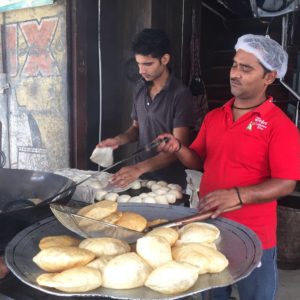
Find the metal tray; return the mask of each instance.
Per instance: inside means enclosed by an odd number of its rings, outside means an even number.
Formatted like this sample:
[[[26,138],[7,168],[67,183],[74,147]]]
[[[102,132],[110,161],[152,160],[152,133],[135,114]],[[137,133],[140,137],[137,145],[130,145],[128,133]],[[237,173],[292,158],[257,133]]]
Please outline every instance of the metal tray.
[[[260,242],[256,235],[249,229],[235,222],[222,218],[206,221],[213,224],[219,228],[221,232],[221,238],[218,244],[218,249],[225,254],[229,261],[229,265],[223,272],[216,274],[208,274],[200,275],[195,285],[184,293],[172,295],[166,295],[153,291],[148,288],[144,287],[126,290],[117,290],[105,288],[99,288],[89,292],[83,293],[67,293],[58,291],[54,289],[39,286],[36,282],[36,277],[45,272],[35,265],[32,261],[32,257],[39,251],[38,246],[39,240],[43,237],[49,235],[72,234],[55,219],[51,217],[37,223],[27,228],[15,236],[6,248],[5,257],[7,265],[12,272],[23,282],[32,287],[49,294],[68,297],[78,296],[87,297],[106,297],[116,299],[177,299],[193,295],[212,288],[226,286],[234,283],[247,276],[256,268],[260,261],[262,255],[262,251]],[[190,215],[196,212],[194,209],[177,206],[153,205],[144,205],[124,203],[122,209],[127,210],[135,211],[144,215],[147,219],[162,218],[168,218],[169,220]]]

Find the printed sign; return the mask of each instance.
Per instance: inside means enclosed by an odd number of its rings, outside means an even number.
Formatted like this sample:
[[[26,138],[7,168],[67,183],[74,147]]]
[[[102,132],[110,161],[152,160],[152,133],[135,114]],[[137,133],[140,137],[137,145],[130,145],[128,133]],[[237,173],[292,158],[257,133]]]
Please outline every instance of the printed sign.
[[[0,3],[0,12],[4,12],[8,11],[21,9],[35,7],[40,6],[53,4],[55,0],[1,0]]]

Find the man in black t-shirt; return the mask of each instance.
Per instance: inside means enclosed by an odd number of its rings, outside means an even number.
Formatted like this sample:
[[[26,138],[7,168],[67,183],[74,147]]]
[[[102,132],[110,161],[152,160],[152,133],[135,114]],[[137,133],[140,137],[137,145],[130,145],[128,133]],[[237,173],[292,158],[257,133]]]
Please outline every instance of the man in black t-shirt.
[[[150,143],[160,134],[166,132],[172,133],[183,145],[189,145],[189,140],[190,128],[193,124],[192,100],[189,90],[177,79],[170,72],[168,65],[171,59],[170,42],[167,36],[163,31],[156,29],[145,29],[137,35],[132,44],[132,49],[142,78],[138,83],[136,88],[131,116],[132,120],[132,124],[124,133],[120,134],[113,138],[109,138],[100,142],[96,147],[111,147],[115,149],[122,145],[133,142],[138,141],[138,147],[142,147]],[[123,187],[140,177],[147,179],[158,180],[164,180],[171,183],[178,183],[185,189],[185,174],[183,165],[177,161],[174,154],[158,153],[155,150],[142,153],[136,160],[136,164],[121,168],[112,178],[112,183],[117,186]]]

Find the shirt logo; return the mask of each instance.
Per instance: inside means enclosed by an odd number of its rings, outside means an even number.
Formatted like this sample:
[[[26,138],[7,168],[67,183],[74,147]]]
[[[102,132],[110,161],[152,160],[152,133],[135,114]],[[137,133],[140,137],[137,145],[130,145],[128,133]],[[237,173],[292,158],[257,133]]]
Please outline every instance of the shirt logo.
[[[258,117],[257,117],[253,120],[255,121],[252,121],[247,125],[246,130],[250,131],[254,130],[253,129],[255,125],[257,129],[262,131],[266,129],[268,126],[268,122],[263,120],[262,118]]]

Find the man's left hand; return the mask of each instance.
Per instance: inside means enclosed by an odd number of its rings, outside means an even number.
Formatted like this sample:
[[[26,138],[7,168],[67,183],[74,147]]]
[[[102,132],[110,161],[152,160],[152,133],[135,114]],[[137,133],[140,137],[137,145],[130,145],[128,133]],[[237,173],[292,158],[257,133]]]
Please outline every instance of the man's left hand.
[[[223,189],[221,190],[217,190],[208,194],[202,198],[200,198],[198,208],[199,212],[202,213],[210,211],[214,211],[212,218],[215,218],[221,214],[224,210],[238,205],[239,204],[239,200],[236,191],[233,189]]]
[[[136,166],[128,166],[121,168],[119,171],[112,176],[110,181],[114,186],[123,188],[124,187],[125,187],[140,177],[142,173],[138,167]]]

